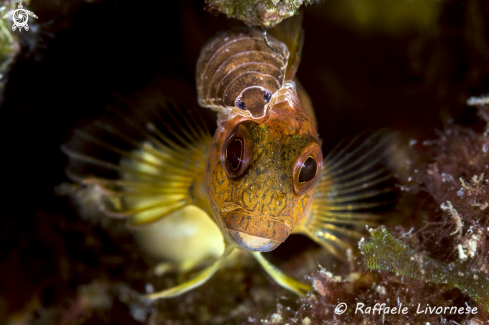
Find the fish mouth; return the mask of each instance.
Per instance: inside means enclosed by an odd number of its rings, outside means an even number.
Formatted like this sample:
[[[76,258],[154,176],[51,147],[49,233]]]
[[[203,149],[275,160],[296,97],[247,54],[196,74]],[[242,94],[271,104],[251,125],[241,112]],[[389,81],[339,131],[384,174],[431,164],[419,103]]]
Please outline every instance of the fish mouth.
[[[291,229],[282,222],[270,218],[253,216],[235,211],[223,218],[224,224],[229,235],[236,243],[250,251],[268,252],[278,247],[287,238],[291,231]]]
[[[230,236],[236,243],[250,251],[257,252],[269,252],[273,250],[279,246],[281,242],[266,238],[249,235],[245,233],[227,229]]]

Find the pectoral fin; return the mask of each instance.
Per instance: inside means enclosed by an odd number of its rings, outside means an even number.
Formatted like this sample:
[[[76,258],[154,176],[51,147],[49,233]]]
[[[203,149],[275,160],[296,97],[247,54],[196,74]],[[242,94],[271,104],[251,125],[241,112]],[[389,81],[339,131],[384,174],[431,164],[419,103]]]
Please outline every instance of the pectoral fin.
[[[233,245],[228,244],[225,249],[223,255],[212,264],[196,274],[196,275],[187,281],[181,284],[171,288],[158,292],[146,295],[145,297],[152,300],[163,298],[171,298],[180,295],[193,289],[203,284],[209,280],[216,272],[220,268],[226,257],[230,255],[235,248]]]
[[[360,239],[363,235],[362,231],[365,227],[378,225],[386,216],[396,202],[397,194],[395,187],[396,182],[393,173],[392,158],[395,147],[398,143],[394,135],[383,130],[371,133],[363,133],[349,141],[345,141],[332,150],[324,160],[322,173],[309,214],[298,226],[296,232],[303,233],[335,254],[340,256],[342,251],[350,246],[349,241],[353,239]]]
[[[289,290],[301,296],[305,295],[309,290],[311,286],[300,282],[286,275],[280,270],[264,258],[260,252],[252,252],[253,255],[267,273],[267,274],[273,278],[275,282],[284,288]]]
[[[136,110],[126,113],[120,109],[100,120],[83,130],[76,130],[74,140],[61,148],[70,158],[70,165],[67,173],[73,180],[96,189],[102,203],[101,209],[108,217],[126,218],[128,226],[135,227],[149,224],[173,213],[192,203],[208,212],[208,206],[200,206],[204,200],[195,196],[196,191],[191,191],[203,183],[203,178],[207,153],[211,139],[209,132],[201,123],[196,122],[194,116],[186,112],[183,107],[168,107],[142,110],[145,115],[139,116]]]

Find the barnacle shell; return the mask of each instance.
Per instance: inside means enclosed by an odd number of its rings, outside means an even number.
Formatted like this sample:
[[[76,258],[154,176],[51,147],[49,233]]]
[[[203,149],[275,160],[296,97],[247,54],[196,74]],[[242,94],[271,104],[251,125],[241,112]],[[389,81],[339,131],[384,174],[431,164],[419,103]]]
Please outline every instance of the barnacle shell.
[[[210,108],[219,112],[220,116],[232,113],[257,118],[264,116],[268,105],[264,100],[264,95],[268,90],[273,96],[284,84],[285,74],[289,56],[289,51],[286,45],[262,31],[255,29],[238,29],[220,34],[208,43],[203,49],[198,60],[196,78],[199,104],[204,107]],[[246,110],[239,109],[235,104],[237,99],[242,99],[246,104]]]

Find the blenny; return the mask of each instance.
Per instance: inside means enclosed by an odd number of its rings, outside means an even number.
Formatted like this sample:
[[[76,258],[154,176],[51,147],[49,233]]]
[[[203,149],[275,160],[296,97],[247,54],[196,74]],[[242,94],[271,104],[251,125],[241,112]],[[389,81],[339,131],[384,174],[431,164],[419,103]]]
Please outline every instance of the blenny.
[[[348,245],[345,238],[362,236],[360,232],[367,225],[375,224],[381,219],[374,210],[391,204],[393,188],[392,174],[387,162],[390,139],[384,131],[364,133],[339,145],[324,158],[311,101],[295,77],[301,54],[303,34],[300,25],[283,22],[275,37],[263,30],[251,28],[233,30],[219,34],[202,49],[197,65],[196,81],[199,105],[218,111],[217,130],[212,138],[196,114],[181,108],[178,113],[168,108],[155,110],[153,117],[129,118],[120,113],[120,122],[112,124],[97,121],[85,131],[77,130],[74,139],[62,149],[70,158],[69,176],[88,188],[106,215],[126,219],[129,227],[138,228],[157,222],[158,226],[149,231],[136,230],[136,236],[149,251],[153,249],[161,251],[159,256],[185,270],[207,264],[197,275],[181,285],[148,295],[151,299],[174,297],[204,283],[215,273],[233,250],[239,248],[249,251],[278,284],[300,295],[306,293],[310,286],[287,276],[263,257],[262,253],[275,249],[293,233],[302,233],[339,256]],[[92,149],[92,154],[76,148],[79,140]],[[146,236],[156,239],[144,242]],[[114,163],[113,156],[122,157]]]

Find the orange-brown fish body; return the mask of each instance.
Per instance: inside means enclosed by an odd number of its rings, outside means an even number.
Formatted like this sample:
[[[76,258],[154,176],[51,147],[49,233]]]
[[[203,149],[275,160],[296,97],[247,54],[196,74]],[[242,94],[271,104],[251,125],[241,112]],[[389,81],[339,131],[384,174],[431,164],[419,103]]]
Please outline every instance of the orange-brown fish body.
[[[344,236],[362,236],[357,230],[376,223],[379,216],[366,210],[388,204],[391,200],[381,196],[392,191],[391,173],[385,165],[389,140],[380,132],[354,138],[351,142],[332,151],[323,159],[314,113],[307,96],[293,80],[298,65],[300,24],[296,26],[287,45],[257,29],[234,30],[218,35],[202,51],[197,66],[197,89],[199,105],[218,111],[217,130],[212,138],[192,114],[180,108],[175,115],[158,107],[137,112],[155,115],[129,119],[118,109],[115,126],[98,121],[86,131],[78,131],[73,142],[64,147],[73,168],[73,179],[85,186],[93,207],[109,216],[126,219],[130,227],[139,229],[135,234],[145,251],[176,266],[181,271],[207,264],[199,273],[181,285],[148,295],[152,299],[175,297],[204,283],[219,269],[236,246],[250,251],[266,272],[280,285],[298,294],[304,294],[311,287],[287,276],[267,261],[260,253],[274,250],[293,232],[302,233],[336,254],[346,247]],[[84,147],[95,151],[83,153],[76,149],[80,140]],[[120,156],[116,164],[102,157]],[[84,167],[97,167],[93,172]]]
[[[320,174],[322,163],[322,156],[317,133],[312,120],[300,105],[291,105],[286,100],[273,106],[267,115],[258,120],[250,119],[239,115],[222,123],[221,128],[214,135],[206,171],[206,185],[210,202],[221,227],[241,246],[254,251],[269,251],[275,248],[289,236],[296,226],[307,213],[313,199],[314,189]],[[235,172],[226,160],[225,154],[227,145],[238,137],[242,139],[245,163],[235,179],[231,174]],[[299,183],[298,177],[302,165],[308,157],[313,157],[317,165],[314,177],[308,182]]]
[[[312,111],[301,107],[294,82],[285,78],[294,78],[287,71],[289,51],[286,45],[260,30],[248,29],[230,31],[219,35],[203,49],[197,65],[197,86],[200,105],[219,111],[218,128],[213,139],[206,169],[206,187],[214,217],[224,233],[230,236],[235,243],[249,250],[266,252],[274,249],[287,238],[307,213],[312,202],[315,186],[320,176],[322,164],[322,153]],[[306,168],[309,174],[305,180]]]

